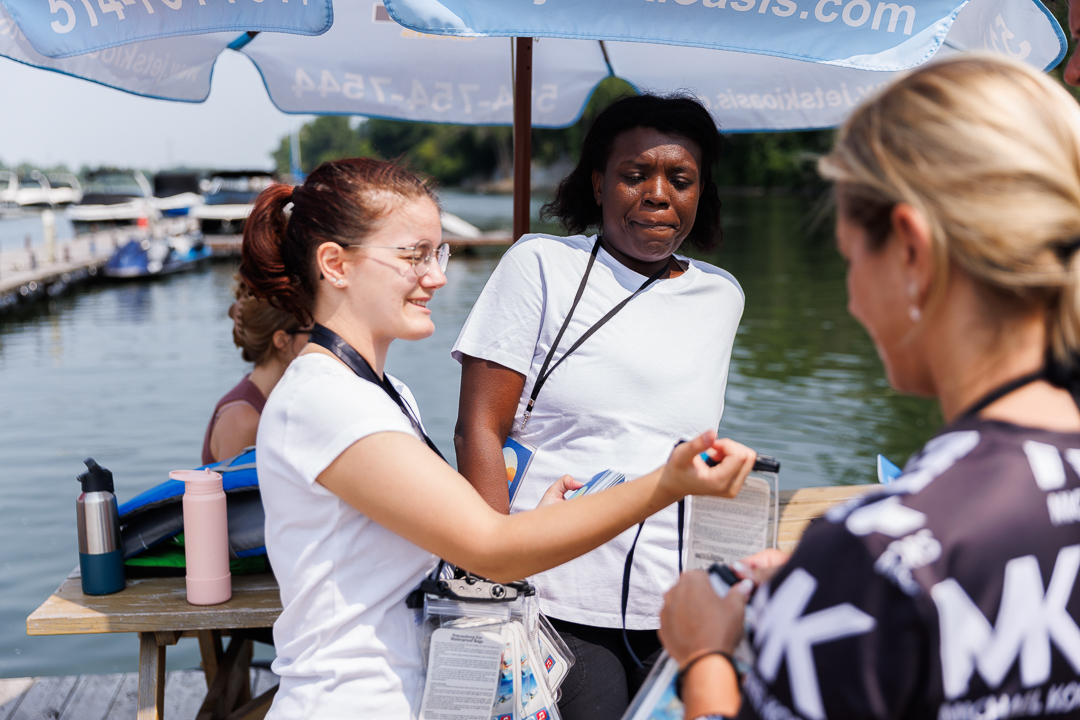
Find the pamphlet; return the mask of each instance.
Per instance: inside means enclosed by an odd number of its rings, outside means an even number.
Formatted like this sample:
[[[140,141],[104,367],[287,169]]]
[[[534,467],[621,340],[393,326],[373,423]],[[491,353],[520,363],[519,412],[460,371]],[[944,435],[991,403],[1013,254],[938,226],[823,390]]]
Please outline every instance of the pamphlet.
[[[492,630],[477,630],[450,627],[434,629],[431,639],[427,674],[420,715],[420,720],[490,720],[500,677],[500,663],[506,643],[503,633]]]
[[[503,453],[508,483],[509,505],[512,507],[517,494],[535,451],[535,449],[509,436],[503,446]]]
[[[771,472],[753,472],[746,479],[738,495],[731,499],[706,496],[694,496],[690,506],[686,568],[691,569],[707,569],[715,563],[729,564],[777,544],[778,507],[778,475]]]
[[[625,474],[609,469],[596,474],[592,478],[577,489],[566,493],[563,497],[568,500],[573,498],[596,493],[622,483],[626,480]]]

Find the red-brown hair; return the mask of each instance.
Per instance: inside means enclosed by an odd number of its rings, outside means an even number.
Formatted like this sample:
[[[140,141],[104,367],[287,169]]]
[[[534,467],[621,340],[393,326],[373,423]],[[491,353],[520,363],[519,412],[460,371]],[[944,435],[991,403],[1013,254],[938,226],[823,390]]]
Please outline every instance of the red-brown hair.
[[[311,323],[318,278],[314,261],[314,250],[325,241],[354,246],[377,230],[386,216],[401,205],[401,201],[427,198],[437,203],[432,182],[394,163],[367,158],[350,158],[321,164],[298,186],[273,184],[259,195],[244,227],[239,275],[251,293],[294,315],[303,327]]]

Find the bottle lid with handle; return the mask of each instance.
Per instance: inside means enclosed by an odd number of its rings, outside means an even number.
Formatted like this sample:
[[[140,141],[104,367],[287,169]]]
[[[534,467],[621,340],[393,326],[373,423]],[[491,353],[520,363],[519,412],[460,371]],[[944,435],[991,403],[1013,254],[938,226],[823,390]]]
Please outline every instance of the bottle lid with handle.
[[[99,492],[103,491],[113,493],[114,489],[113,477],[112,473],[108,470],[99,466],[91,457],[83,461],[89,470],[77,476],[77,480],[82,484],[83,493]]]
[[[215,494],[223,491],[222,474],[205,469],[203,470],[176,470],[169,473],[169,478],[185,483],[185,493],[195,495],[204,495]]]

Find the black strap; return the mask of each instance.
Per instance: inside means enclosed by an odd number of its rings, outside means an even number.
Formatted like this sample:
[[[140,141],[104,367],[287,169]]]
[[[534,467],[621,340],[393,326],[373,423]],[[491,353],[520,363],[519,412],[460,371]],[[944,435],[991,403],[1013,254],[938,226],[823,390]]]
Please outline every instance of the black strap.
[[[551,366],[551,361],[582,297],[601,245],[602,238],[598,237],[591,252],[587,266],[570,309],[559,330],[543,362],[534,384],[532,392],[523,416],[522,430],[531,416],[536,400],[543,386],[557,367],[564,361],[590,337],[627,305],[630,301],[667,272],[668,268],[666,264],[651,276],[632,294],[614,307],[591,327]]]
[[[644,527],[644,520],[639,526],[633,542],[625,560],[622,582],[621,607],[622,633],[624,644],[631,658],[640,669],[645,666],[635,653],[630,644],[626,626],[626,617],[631,576],[634,554],[638,540]],[[677,506],[678,544],[678,569],[680,576],[683,571],[683,538],[685,507],[685,499],[678,501]]]
[[[1005,396],[1033,382],[1047,378],[1047,369],[1043,368],[1035,372],[1019,377],[1000,386],[989,392],[958,416],[958,420],[976,415],[991,404]]]
[[[365,359],[357,351],[335,332],[321,325],[315,323],[310,334],[310,342],[329,350],[359,377],[381,387],[398,406],[409,420],[415,431],[434,452],[445,461],[445,458],[433,442],[424,431],[419,421],[385,375],[380,378]]]

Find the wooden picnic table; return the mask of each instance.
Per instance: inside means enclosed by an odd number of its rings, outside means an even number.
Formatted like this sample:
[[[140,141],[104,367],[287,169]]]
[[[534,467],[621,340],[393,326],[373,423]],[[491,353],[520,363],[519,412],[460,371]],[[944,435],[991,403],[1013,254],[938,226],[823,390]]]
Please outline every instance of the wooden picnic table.
[[[83,594],[79,575],[74,571],[41,606],[26,619],[28,635],[51,635],[138,632],[140,644],[139,665],[138,720],[163,720],[165,651],[183,636],[197,636],[209,691],[196,720],[259,720],[266,714],[277,687],[252,700],[248,680],[252,641],[243,630],[271,628],[281,611],[279,588],[272,573],[233,577],[233,596],[227,603],[213,606],[195,606],[187,603],[183,577],[130,579],[122,592],[97,597]],[[833,505],[880,486],[860,485],[810,488],[780,492],[779,548],[788,551],[793,550],[807,524]],[[228,649],[222,650],[222,636],[232,636]]]

